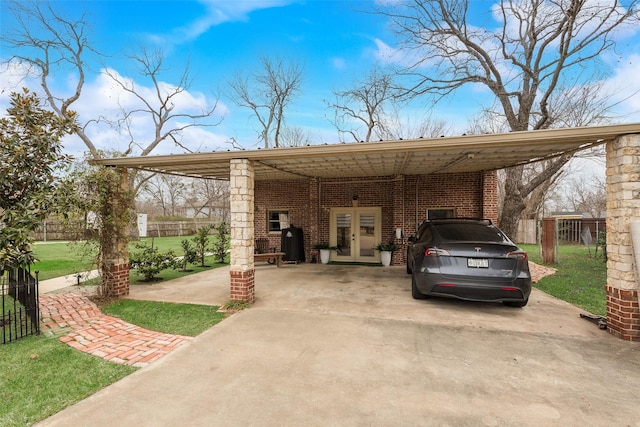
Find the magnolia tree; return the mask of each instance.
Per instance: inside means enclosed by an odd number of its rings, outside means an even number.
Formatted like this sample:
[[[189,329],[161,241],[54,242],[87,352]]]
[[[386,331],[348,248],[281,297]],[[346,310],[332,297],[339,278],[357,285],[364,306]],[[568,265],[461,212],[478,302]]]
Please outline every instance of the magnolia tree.
[[[58,208],[61,193],[56,184],[56,175],[69,165],[71,159],[62,153],[61,139],[75,130],[75,116],[71,111],[64,118],[42,108],[41,102],[35,94],[25,89],[22,93],[12,93],[10,106],[7,110],[7,116],[0,119],[0,272],[17,267],[24,267],[35,260],[31,247],[33,240],[33,233],[46,217]]]

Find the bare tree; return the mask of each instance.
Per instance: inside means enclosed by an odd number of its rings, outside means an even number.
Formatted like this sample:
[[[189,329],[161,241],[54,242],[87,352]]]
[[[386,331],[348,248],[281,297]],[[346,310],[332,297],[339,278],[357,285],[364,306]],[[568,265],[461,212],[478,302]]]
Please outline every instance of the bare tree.
[[[210,105],[201,105],[194,108],[198,111],[190,112],[185,108],[178,110],[175,106],[181,102],[179,98],[187,93],[191,86],[191,81],[188,64],[184,69],[177,83],[173,84],[164,83],[161,79],[161,73],[166,70],[164,66],[165,56],[162,48],[148,49],[143,47],[137,52],[127,57],[138,66],[138,74],[152,83],[153,91],[153,96],[148,96],[138,89],[135,80],[124,78],[111,69],[105,68],[104,73],[111,78],[122,91],[135,99],[137,106],[129,108],[121,108],[121,115],[116,124],[118,128],[126,131],[129,136],[128,148],[124,152],[124,156],[137,152],[142,156],[149,155],[161,142],[170,141],[187,152],[194,152],[201,147],[187,146],[183,141],[183,133],[186,129],[194,127],[208,127],[220,125],[221,118],[209,123],[204,121],[213,116],[217,107],[217,100]],[[141,141],[139,136],[133,135],[132,130],[132,122],[146,120],[153,123],[153,133]],[[191,103],[192,109],[195,103]]]
[[[88,56],[99,55],[91,46],[87,35],[90,25],[83,15],[76,20],[67,19],[55,11],[48,3],[14,1],[9,6],[17,25],[13,30],[3,33],[0,39],[4,48],[17,52],[7,61],[19,63],[26,67],[27,72],[38,77],[49,106],[59,117],[68,118],[72,112],[71,107],[80,97],[85,83],[86,63]],[[74,80],[73,89],[69,95],[59,95],[55,93],[50,83],[57,75],[65,73],[68,81]],[[80,127],[76,132],[94,157],[99,157],[99,151],[86,133],[86,124]]]
[[[154,205],[162,210],[162,215],[173,217],[181,215],[180,209],[184,204],[187,194],[187,184],[185,178],[172,175],[162,174],[153,174],[150,178],[146,179],[141,191],[143,195],[147,195]]]
[[[367,142],[371,141],[375,131],[383,125],[383,117],[386,110],[390,109],[395,97],[392,74],[387,73],[376,67],[371,70],[362,80],[356,80],[352,88],[340,91],[334,90],[335,101],[326,103],[328,108],[334,111],[334,117],[330,120],[338,130],[341,135],[346,134],[351,136],[355,142],[363,141]]]
[[[2,35],[2,44],[9,50],[16,52],[8,61],[26,65],[29,73],[38,76],[50,108],[61,117],[68,118],[72,107],[82,96],[91,55],[102,56],[92,47],[88,33],[91,25],[83,15],[77,20],[68,19],[57,12],[48,3],[36,2],[13,2],[10,7],[16,20],[16,27]],[[93,158],[102,158],[106,152],[99,149],[91,138],[88,129],[93,126],[115,127],[121,133],[127,134],[129,139],[128,146],[122,154],[149,155],[161,142],[170,141],[186,151],[193,151],[199,147],[188,147],[182,140],[183,133],[187,128],[219,125],[220,120],[209,121],[217,108],[217,100],[209,105],[203,105],[197,110],[183,108],[178,110],[179,98],[189,91],[191,83],[188,65],[176,84],[167,84],[161,80],[161,73],[165,70],[163,49],[150,50],[142,48],[139,52],[128,56],[138,67],[139,74],[151,84],[153,95],[147,96],[147,92],[137,87],[135,82],[120,75],[113,70],[105,67],[104,71],[124,93],[137,101],[134,106],[121,107],[120,117],[115,119],[100,117],[86,118],[76,133],[84,143]],[[56,93],[54,81],[63,77],[68,81],[72,81],[74,86],[71,94]],[[143,136],[134,134],[132,123],[147,120],[152,130]],[[132,176],[132,185],[136,176]]]
[[[216,219],[225,222],[229,222],[230,214],[230,203],[229,199],[230,189],[228,181],[205,179],[193,179],[191,183],[186,201],[187,206],[192,209],[194,218],[200,217],[204,217],[208,219]]]
[[[260,57],[260,70],[247,74],[238,71],[229,82],[229,95],[238,106],[249,108],[260,123],[259,138],[265,143],[265,148],[269,148],[272,144],[276,148],[280,146],[280,141],[285,122],[285,111],[292,100],[300,92],[303,79],[304,67],[298,63],[288,62],[281,58],[270,59],[266,57]]]
[[[606,182],[602,177],[592,176],[587,179],[573,179],[567,187],[565,192],[566,208],[576,212],[586,213],[595,218],[601,218],[606,209]]]
[[[443,120],[435,120],[428,116],[421,119],[416,123],[413,123],[410,118],[401,114],[401,111],[393,109],[391,113],[385,115],[380,127],[376,131],[376,135],[383,140],[395,140],[426,137],[424,138],[433,138],[451,134],[451,125]]]
[[[510,131],[551,128],[557,116],[551,107],[553,98],[563,86],[572,87],[568,82],[578,74],[580,69],[598,66],[597,58],[601,53],[615,47],[613,33],[619,26],[637,24],[636,0],[631,0],[622,6],[618,1],[596,2],[585,0],[560,0],[552,2],[536,0],[497,0],[491,9],[494,17],[502,25],[497,30],[485,29],[475,24],[469,14],[469,0],[409,0],[400,5],[393,5],[377,10],[390,19],[392,28],[399,36],[406,63],[400,72],[411,80],[405,91],[406,96],[430,95],[438,99],[451,95],[459,88],[472,84],[481,84],[491,91]],[[505,185],[505,197],[500,218],[501,227],[508,235],[515,236],[518,220],[526,206],[524,201],[533,189],[554,175],[568,160],[564,156],[553,160],[541,174],[524,183],[524,167],[508,169]]]
[[[283,147],[296,147],[308,145],[312,142],[309,135],[303,128],[296,126],[291,127],[287,126],[282,131],[280,136],[280,140],[279,144]]]
[[[143,48],[128,57],[138,65],[139,74],[153,87],[150,91],[137,87],[134,80],[121,76],[113,70],[105,67],[102,72],[109,76],[127,97],[131,97],[138,103],[128,106],[121,106],[120,118],[94,117],[85,118],[76,133],[86,146],[92,158],[102,158],[114,151],[101,151],[90,134],[102,132],[106,126],[129,138],[127,147],[121,154],[148,155],[162,143],[169,141],[187,151],[195,151],[198,147],[189,147],[182,139],[185,130],[192,127],[216,126],[221,120],[210,121],[217,107],[217,100],[208,105],[202,105],[198,111],[193,110],[194,103],[180,102],[180,97],[187,95],[191,82],[188,65],[175,85],[162,82],[161,76],[166,70],[164,66],[164,53],[161,49],[149,50]],[[70,118],[73,106],[81,99],[87,73],[92,72],[87,66],[92,56],[103,56],[93,48],[89,36],[90,24],[83,15],[77,19],[69,19],[59,13],[48,3],[14,1],[10,7],[17,25],[0,36],[3,46],[16,53],[8,59],[9,63],[16,62],[26,66],[28,73],[38,76],[50,108],[61,117]],[[132,200],[150,175],[138,180],[136,170],[129,173]],[[61,91],[56,92],[55,79],[72,82],[74,88],[70,94]],[[141,120],[148,123],[148,130],[143,134],[135,133],[134,123],[139,124]],[[132,233],[137,233],[137,227],[131,227]],[[132,214],[132,224],[136,222]]]

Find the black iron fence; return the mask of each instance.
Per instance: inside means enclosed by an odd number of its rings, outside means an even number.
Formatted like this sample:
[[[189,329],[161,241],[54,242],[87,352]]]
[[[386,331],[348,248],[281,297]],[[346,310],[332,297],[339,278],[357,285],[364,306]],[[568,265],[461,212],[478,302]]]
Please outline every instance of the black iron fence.
[[[38,287],[37,271],[35,277],[28,270],[21,268],[4,271],[0,277],[0,297],[1,301],[0,322],[0,334],[2,337],[2,344],[8,343],[23,337],[40,333]]]

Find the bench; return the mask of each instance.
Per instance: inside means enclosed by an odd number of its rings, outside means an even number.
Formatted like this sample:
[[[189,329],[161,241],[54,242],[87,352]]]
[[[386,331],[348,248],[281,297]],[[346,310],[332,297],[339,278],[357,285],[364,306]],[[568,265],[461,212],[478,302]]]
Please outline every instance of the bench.
[[[277,267],[281,267],[282,263],[282,259],[285,254],[284,252],[273,252],[269,253],[255,253],[254,256],[254,262],[258,260],[267,260],[268,263],[272,264],[275,262],[277,265]],[[274,260],[273,262],[271,261]]]

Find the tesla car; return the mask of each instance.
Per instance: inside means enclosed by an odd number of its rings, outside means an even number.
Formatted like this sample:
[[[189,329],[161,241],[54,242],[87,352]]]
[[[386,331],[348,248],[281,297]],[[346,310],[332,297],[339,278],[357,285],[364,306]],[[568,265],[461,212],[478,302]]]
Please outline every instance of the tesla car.
[[[407,273],[412,274],[412,295],[416,300],[432,296],[448,297],[474,301],[501,302],[508,306],[523,307],[527,304],[531,289],[531,279],[527,254],[516,246],[510,239],[489,220],[483,219],[445,219],[441,220],[428,220],[421,224],[415,236],[409,238],[410,243],[407,250]]]

